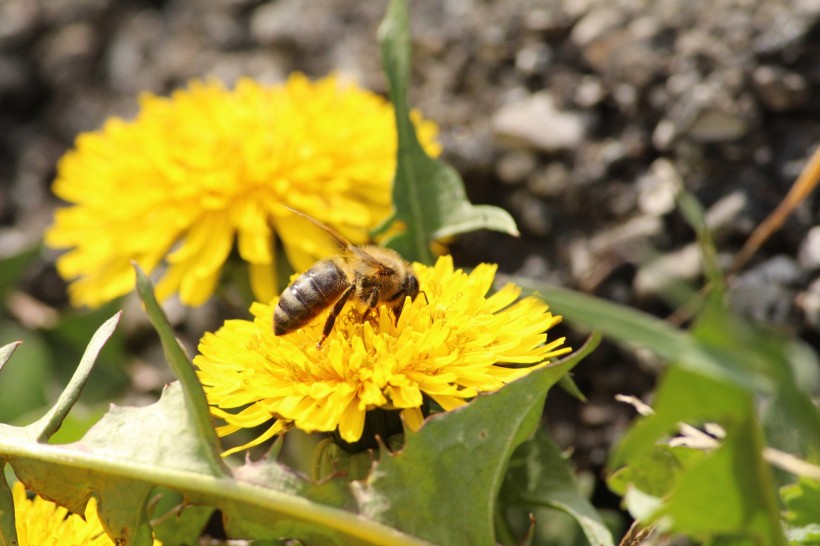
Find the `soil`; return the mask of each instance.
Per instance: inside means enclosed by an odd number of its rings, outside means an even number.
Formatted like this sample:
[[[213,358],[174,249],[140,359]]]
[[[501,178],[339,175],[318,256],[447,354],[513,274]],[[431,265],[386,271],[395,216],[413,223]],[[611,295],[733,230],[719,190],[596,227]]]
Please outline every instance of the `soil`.
[[[514,214],[522,234],[519,240],[487,231],[464,236],[452,248],[460,265],[497,262],[502,272],[567,286],[666,317],[673,309],[664,297],[665,277],[700,282],[695,236],[676,209],[674,196],[677,185],[695,194],[705,209],[722,261],[729,262],[752,231],[783,198],[820,140],[820,4],[814,0],[450,0],[413,3],[410,10],[414,52],[411,103],[440,126],[445,159],[461,173],[472,202],[500,205]],[[217,77],[230,84],[243,74],[271,84],[298,70],[317,78],[335,70],[380,93],[385,93],[375,36],[386,2],[329,1],[177,0],[3,0],[0,11],[0,258],[9,257],[40,239],[58,201],[49,193],[56,162],[81,132],[98,129],[109,116],[133,117],[141,91],[165,94],[195,78]],[[820,199],[812,194],[735,279],[735,308],[754,319],[793,332],[818,349],[820,340]],[[572,448],[575,465],[597,476],[596,504],[616,506],[600,480],[609,448],[635,416],[631,408],[614,400],[617,392],[647,398],[660,368],[656,361],[606,343],[578,369],[575,378],[589,402],[583,405],[561,391],[553,394],[546,410],[551,432],[563,447]],[[54,254],[46,250],[26,271],[17,291],[49,309],[66,307],[65,287],[53,269]],[[223,308],[201,310],[189,333],[218,324]],[[575,345],[583,336],[565,329]],[[145,361],[156,349],[139,349]]]

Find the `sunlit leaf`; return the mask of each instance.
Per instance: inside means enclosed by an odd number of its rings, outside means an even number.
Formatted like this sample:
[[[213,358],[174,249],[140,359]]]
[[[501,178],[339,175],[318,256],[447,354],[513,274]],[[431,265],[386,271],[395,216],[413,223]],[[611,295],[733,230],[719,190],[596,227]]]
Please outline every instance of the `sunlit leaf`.
[[[379,40],[384,72],[387,76],[391,99],[394,105],[398,135],[397,166],[393,189],[394,212],[378,231],[382,233],[398,222],[406,228],[405,232],[392,237],[385,243],[410,260],[430,264],[433,260],[430,244],[435,240],[457,234],[480,229],[490,229],[518,235],[514,219],[505,211],[497,207],[485,205],[472,205],[467,199],[461,178],[453,168],[427,155],[419,143],[410,117],[407,95],[410,67],[410,40],[406,0],[391,0],[388,10],[379,30]]]
[[[597,346],[599,339],[596,335],[580,350],[565,359],[538,370],[490,395],[480,396],[468,406],[430,418],[418,433],[408,434],[404,449],[395,456],[385,453],[358,495],[364,514],[414,535],[447,546],[495,544],[493,517],[496,498],[505,474],[506,466],[514,449],[532,434],[539,421],[547,391],[583,358]],[[447,507],[447,525],[442,525],[441,507]]]

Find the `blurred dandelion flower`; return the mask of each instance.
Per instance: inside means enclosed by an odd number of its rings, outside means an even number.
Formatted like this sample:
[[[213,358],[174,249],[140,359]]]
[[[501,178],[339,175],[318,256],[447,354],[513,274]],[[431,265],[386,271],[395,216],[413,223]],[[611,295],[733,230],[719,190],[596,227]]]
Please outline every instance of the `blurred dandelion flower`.
[[[367,411],[377,408],[401,410],[405,426],[417,430],[423,422],[422,405],[426,396],[446,411],[461,406],[481,392],[490,392],[547,364],[549,359],[571,352],[562,338],[547,343],[546,332],[562,319],[548,312],[548,305],[536,297],[519,298],[521,289],[511,283],[487,298],[497,266],[482,264],[469,273],[454,269],[451,257],[442,256],[433,268],[414,264],[424,295],[406,303],[397,324],[391,312],[383,305],[364,322],[355,307],[343,312],[321,349],[316,348],[327,313],[316,318],[308,326],[284,336],[273,336],[272,317],[276,302],[266,305],[256,302],[251,308],[255,321],[229,320],[215,333],[207,333],[199,343],[199,354],[194,360],[214,415],[228,423],[217,430],[221,436],[274,421],[263,434],[226,454],[254,446],[294,426],[308,432],[335,431],[348,443],[361,439]]]
[[[27,498],[25,487],[17,481],[12,488],[16,528],[19,546],[48,546],[71,545],[96,546],[114,546],[114,541],[105,533],[98,515],[96,499],[92,498],[88,502],[84,516],[70,513],[64,508],[37,496],[31,500]],[[154,546],[161,546],[161,542],[155,539]]]
[[[276,295],[275,234],[280,236],[289,261],[299,271],[317,260],[318,249],[290,224],[294,217],[276,205],[281,202],[335,228],[354,243],[363,243],[367,235],[390,211],[397,139],[392,108],[384,99],[331,76],[315,82],[295,73],[283,85],[267,87],[246,78],[230,91],[217,81],[193,82],[167,99],[147,94],[140,98],[140,114],[131,122],[111,118],[100,131],[79,135],[75,148],[60,160],[53,192],[70,205],[56,211],[55,222],[45,236],[48,246],[69,250],[56,263],[61,276],[71,281],[69,292],[74,305],[98,306],[130,291],[134,285],[133,259],[146,271],[162,270],[156,293],[161,300],[177,292],[185,305],[201,305],[212,294],[235,241],[239,256],[249,264],[251,286],[257,299],[267,301]],[[435,124],[414,117],[420,140],[430,154],[439,154]]]

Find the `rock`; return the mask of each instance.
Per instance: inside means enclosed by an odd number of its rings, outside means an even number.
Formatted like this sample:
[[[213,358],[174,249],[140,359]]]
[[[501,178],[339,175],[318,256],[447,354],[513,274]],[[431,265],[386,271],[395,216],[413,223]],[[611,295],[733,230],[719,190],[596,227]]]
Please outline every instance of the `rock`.
[[[643,298],[660,294],[667,291],[675,284],[685,281],[692,281],[700,275],[702,270],[700,249],[696,243],[691,243],[678,250],[671,252],[640,266],[633,280],[633,288],[638,297]]]
[[[759,264],[755,267],[737,276],[730,287],[730,298],[732,306],[736,311],[759,322],[783,326],[791,323],[796,313],[796,299],[797,291],[792,287],[803,279],[804,273],[796,261],[787,255],[777,255]]]
[[[666,117],[658,122],[652,135],[652,143],[654,147],[662,151],[669,150],[677,135],[678,131],[675,123]]]
[[[638,194],[638,205],[641,211],[647,214],[655,216],[661,216],[675,209],[675,202],[678,189],[684,187],[680,177],[672,162],[664,158],[659,158],[653,162],[646,174],[639,178],[637,182]]]
[[[793,285],[802,281],[805,275],[802,269],[799,265],[792,257],[782,254],[770,258],[750,269],[737,277],[743,282],[753,281],[763,284],[767,284],[774,283],[782,285]]]
[[[583,48],[603,36],[608,32],[620,26],[624,20],[624,16],[619,9],[605,5],[592,10],[582,17],[574,27],[570,35],[570,40],[579,47]]]
[[[512,197],[511,202],[513,211],[517,212],[522,230],[534,235],[542,237],[548,236],[553,231],[553,214],[543,202],[537,199],[533,199],[526,191],[517,191]]]
[[[39,3],[28,0],[4,0],[0,5],[0,45],[5,46],[24,41],[27,37],[35,32],[37,28],[38,20],[42,15]]]
[[[809,230],[805,238],[801,243],[798,256],[798,260],[801,266],[807,270],[813,270],[820,269],[820,225],[816,225]]]
[[[723,197],[708,208],[705,214],[705,221],[707,226],[714,236],[727,232],[733,231],[745,234],[750,232],[754,226],[746,219],[742,219],[740,215],[746,207],[748,202],[748,198],[745,192],[739,190],[731,193]]]
[[[493,133],[499,139],[532,149],[551,152],[577,147],[585,137],[586,129],[586,119],[582,113],[557,110],[553,97],[547,91],[541,91],[524,99],[504,106],[496,112],[491,121]]]
[[[574,100],[577,105],[583,108],[590,108],[595,106],[601,102],[606,95],[606,90],[601,81],[598,77],[586,75],[582,78],[575,91]]]
[[[543,43],[526,44],[516,55],[515,62],[516,69],[524,76],[529,76],[543,72],[548,66],[553,57],[553,53],[550,47]]]
[[[688,135],[700,143],[714,143],[732,141],[739,139],[747,132],[748,126],[744,119],[735,114],[717,109],[704,109],[697,114],[687,131]]]
[[[545,198],[560,196],[570,186],[570,174],[566,166],[562,162],[550,162],[546,167],[531,174],[527,180],[527,188],[534,196]]]
[[[652,250],[649,240],[660,233],[663,226],[658,217],[640,216],[600,232],[586,242],[582,241],[574,243],[570,249],[570,264],[573,275],[584,289],[589,290],[593,289],[609,276],[614,269],[625,263],[639,263],[647,258]]]
[[[817,332],[820,332],[820,279],[816,279],[807,290],[800,293],[796,298],[796,305],[801,311],[803,315],[804,321],[810,328]]]
[[[525,150],[513,150],[503,154],[496,164],[496,173],[502,182],[512,185],[522,182],[535,170],[537,163],[535,156],[532,152]]]
[[[809,89],[804,76],[799,73],[791,71],[779,66],[764,65],[755,69],[752,78],[758,96],[767,108],[773,111],[782,112],[793,110],[805,105],[809,96]]]

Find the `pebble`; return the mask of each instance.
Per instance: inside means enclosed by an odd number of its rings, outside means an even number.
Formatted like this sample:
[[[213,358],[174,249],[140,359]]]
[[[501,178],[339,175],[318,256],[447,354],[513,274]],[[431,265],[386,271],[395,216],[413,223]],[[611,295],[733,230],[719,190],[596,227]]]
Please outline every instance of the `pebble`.
[[[655,216],[661,216],[675,209],[677,190],[683,187],[682,181],[673,163],[665,158],[659,158],[652,163],[647,173],[639,178],[637,182],[638,194],[638,206],[643,213]]]
[[[527,180],[527,187],[530,192],[537,197],[546,198],[557,197],[567,190],[571,182],[570,173],[566,166],[560,162],[556,161],[548,164],[542,169],[538,170],[530,175]]]
[[[820,269],[820,225],[816,225],[810,229],[801,244],[798,255],[798,261],[801,266],[807,270],[813,270]]]
[[[586,131],[585,117],[581,112],[563,111],[558,109],[552,96],[547,91],[541,91],[515,102],[505,105],[494,114],[491,121],[492,130],[496,138],[521,146],[546,152],[552,152],[577,147],[585,137]]]
[[[707,108],[698,113],[687,130],[687,134],[696,141],[702,143],[715,143],[733,141],[738,139],[745,135],[748,129],[746,121],[740,116],[719,109]]]
[[[496,174],[502,182],[512,185],[522,182],[536,169],[537,161],[534,153],[528,150],[512,150],[503,154],[496,164]]]
[[[803,75],[797,72],[791,71],[779,66],[769,65],[764,65],[755,69],[752,76],[752,81],[758,96],[765,106],[772,111],[783,112],[797,109],[805,105],[809,97],[808,85]]]
[[[746,209],[748,201],[748,195],[739,189],[721,198],[708,208],[705,214],[705,221],[707,226],[714,236],[722,233],[731,231],[743,233],[749,233],[753,227],[750,223],[741,218],[741,213]]]
[[[700,249],[696,243],[690,243],[680,249],[665,254],[640,266],[633,280],[633,288],[636,295],[640,298],[657,295],[669,290],[672,285],[686,280],[690,281],[695,280],[702,272]]]
[[[801,310],[805,324],[816,332],[820,332],[820,279],[817,279],[804,291],[797,295],[796,300],[796,307]]]

